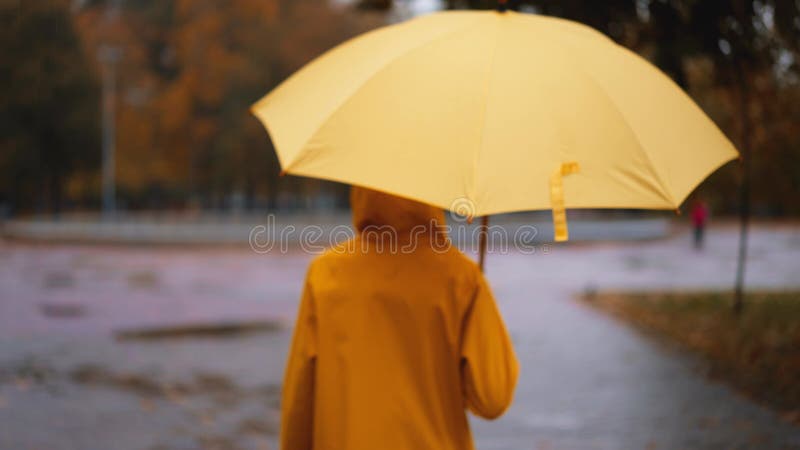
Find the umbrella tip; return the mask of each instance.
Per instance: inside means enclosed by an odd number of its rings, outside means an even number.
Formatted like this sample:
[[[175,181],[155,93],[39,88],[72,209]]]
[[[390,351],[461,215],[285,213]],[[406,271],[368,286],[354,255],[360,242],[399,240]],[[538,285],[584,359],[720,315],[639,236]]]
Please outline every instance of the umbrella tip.
[[[502,13],[507,11],[507,0],[497,0],[497,11]]]

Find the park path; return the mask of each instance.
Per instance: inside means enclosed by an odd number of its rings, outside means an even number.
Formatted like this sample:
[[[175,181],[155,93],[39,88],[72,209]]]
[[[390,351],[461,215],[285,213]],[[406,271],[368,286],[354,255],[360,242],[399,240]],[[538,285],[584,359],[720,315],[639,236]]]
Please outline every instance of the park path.
[[[691,250],[689,233],[680,233],[671,239],[639,244],[553,247],[548,254],[526,255],[490,255],[487,269],[518,351],[522,368],[515,404],[498,423],[475,422],[477,443],[480,449],[777,449],[800,448],[800,429],[780,421],[775,414],[745,399],[727,387],[704,378],[702,362],[674,349],[668,349],[634,330],[572,299],[585,290],[629,290],[727,288],[733,284],[737,237],[735,228],[712,230],[703,253]],[[751,238],[751,256],[746,279],[751,287],[777,289],[800,286],[800,231],[791,229],[759,228]]]
[[[0,252],[0,448],[97,449],[275,449],[277,392],[290,330],[226,339],[184,339],[150,342],[109,340],[108,331],[135,326],[225,318],[235,320],[269,316],[291,322],[309,255],[296,252],[283,255],[259,255],[242,249],[202,249],[5,245]],[[669,239],[642,243],[539,246],[535,254],[489,254],[487,272],[509,328],[523,367],[514,406],[497,422],[473,421],[478,449],[800,449],[800,430],[727,388],[704,378],[702,362],[652,341],[638,332],[574,300],[585,289],[659,289],[724,288],[732,284],[736,245],[735,228],[712,229],[705,252],[692,252],[686,231]],[[800,288],[800,228],[757,227],[752,237],[748,284],[754,288]],[[178,380],[186,386],[180,402],[147,397],[148,381]],[[84,305],[86,314],[70,319],[41,317],[41,302]]]

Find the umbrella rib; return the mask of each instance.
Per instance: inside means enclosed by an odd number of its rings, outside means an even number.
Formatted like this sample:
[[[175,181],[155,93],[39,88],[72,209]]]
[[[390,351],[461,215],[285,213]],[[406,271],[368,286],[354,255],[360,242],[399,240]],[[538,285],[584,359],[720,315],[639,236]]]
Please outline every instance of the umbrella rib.
[[[294,158],[282,169],[288,173],[294,165],[301,161],[307,156],[309,151],[308,144],[319,131],[345,106],[351,101],[364,86],[395,63],[418,49],[428,46],[455,33],[462,32],[480,22],[481,17],[477,16],[476,18],[461,26],[459,26],[436,35],[422,43],[406,50],[375,70],[372,74],[368,75],[351,94],[344,96],[342,102],[338,105],[332,111],[309,135]]]
[[[597,82],[586,70],[579,66],[579,69],[583,75],[593,83],[623,119],[625,126],[634,138],[641,153],[649,164],[653,173],[657,180],[662,194],[666,200],[675,206],[674,197],[669,186],[665,181],[659,172],[656,166],[653,162],[647,150],[642,143],[637,133],[627,122],[627,118],[619,106],[600,83]]]
[[[633,137],[641,153],[649,164],[659,186],[659,190],[663,198],[672,205],[676,206],[673,195],[670,188],[656,168],[651,159],[649,154],[643,145],[636,131],[628,124],[626,115],[615,101],[604,88],[580,63],[579,59],[575,57],[572,46],[559,40],[560,41],[550,40],[555,44],[562,48],[566,54],[570,55],[569,60],[572,66],[594,85],[613,108],[623,119],[623,123]],[[609,39],[609,43],[614,46],[621,47],[612,40]],[[587,26],[590,30],[598,31]],[[606,36],[598,32],[602,36]]]
[[[489,67],[489,72],[487,76],[484,91],[484,103],[481,111],[480,128],[480,137],[473,161],[473,177],[468,197],[473,203],[475,210],[475,215],[478,215],[479,207],[476,202],[476,195],[478,175],[480,156],[484,148],[485,131],[486,127],[488,105],[490,100],[490,95],[492,83],[494,77],[496,57],[500,39],[499,35],[500,25],[499,18],[495,18],[495,40],[492,52],[491,61]]]
[[[658,171],[651,158],[636,132],[630,125],[625,114],[613,98],[599,82],[587,71],[584,68],[577,59],[572,51],[568,51],[569,55],[573,55],[570,59],[577,70],[599,90],[602,95],[619,115],[624,119],[623,122],[626,128],[633,137],[641,153],[647,161],[658,183],[663,197],[671,204],[676,206],[671,190]],[[559,44],[563,47],[572,48],[567,44]],[[613,45],[619,45],[614,43]]]

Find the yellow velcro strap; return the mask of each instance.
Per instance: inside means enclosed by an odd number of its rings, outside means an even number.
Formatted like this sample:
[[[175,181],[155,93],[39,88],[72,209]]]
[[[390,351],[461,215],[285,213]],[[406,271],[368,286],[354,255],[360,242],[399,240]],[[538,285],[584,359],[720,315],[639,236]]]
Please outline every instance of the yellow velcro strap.
[[[553,215],[554,237],[556,242],[568,241],[568,231],[564,199],[563,178],[562,177],[579,172],[579,166],[577,162],[565,162],[551,174],[550,183],[551,206]]]

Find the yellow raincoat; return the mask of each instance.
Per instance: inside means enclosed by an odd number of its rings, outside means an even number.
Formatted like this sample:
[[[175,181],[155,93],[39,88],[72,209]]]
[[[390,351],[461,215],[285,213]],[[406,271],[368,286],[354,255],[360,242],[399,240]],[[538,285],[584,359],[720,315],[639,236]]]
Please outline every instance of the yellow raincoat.
[[[458,450],[474,448],[465,409],[490,420],[502,414],[511,402],[519,368],[510,340],[487,283],[476,264],[450,245],[443,230],[444,216],[438,208],[365,189],[352,188],[351,199],[354,224],[359,233],[354,239],[330,249],[309,266],[283,385],[281,442],[283,450],[329,449],[334,450]]]

